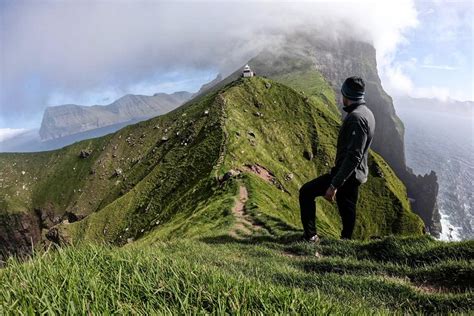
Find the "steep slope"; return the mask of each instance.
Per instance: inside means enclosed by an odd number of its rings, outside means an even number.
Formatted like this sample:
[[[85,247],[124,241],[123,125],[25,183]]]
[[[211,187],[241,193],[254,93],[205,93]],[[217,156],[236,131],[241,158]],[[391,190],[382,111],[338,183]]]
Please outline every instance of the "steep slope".
[[[287,37],[281,46],[263,51],[247,62],[254,71],[261,76],[265,76],[285,84],[299,91],[305,92],[310,98],[314,97],[329,105],[334,104],[331,108],[338,115],[341,111],[337,109],[341,102],[334,102],[341,99],[340,87],[345,78],[355,75],[362,76],[366,82],[366,99],[368,107],[373,111],[376,121],[376,132],[374,138],[373,149],[384,158],[407,187],[408,195],[412,198],[414,211],[424,219],[428,230],[435,236],[439,236],[440,229],[439,218],[439,213],[436,203],[438,187],[436,175],[415,176],[410,168],[406,166],[404,142],[404,126],[395,111],[391,97],[384,91],[377,70],[375,50],[372,45],[363,42],[343,40],[339,41],[329,40],[319,37],[317,33],[299,32]],[[241,76],[241,68],[214,86],[216,90]],[[328,81],[333,91],[332,95],[318,90],[320,80]]]
[[[51,107],[46,108],[39,132],[40,136],[43,141],[59,138],[103,127],[135,120],[148,118],[168,112],[190,99],[192,94],[188,92],[176,92],[172,94],[158,93],[152,96],[138,95],[126,95],[108,105],[102,106],[98,105],[92,106],[84,106],[69,104]]]
[[[273,81],[256,77],[234,81],[219,91],[210,93],[165,115],[127,127],[114,134],[78,143],[56,151],[31,154],[0,154],[1,196],[1,214],[6,218],[27,214],[37,217],[48,239],[56,241],[103,240],[122,244],[144,236],[146,240],[192,236],[200,237],[233,232],[238,236],[243,232],[234,226],[245,216],[248,230],[271,236],[291,232],[299,234],[298,188],[306,181],[328,170],[334,158],[336,137],[340,120],[320,98],[309,98],[295,90]],[[369,183],[362,188],[357,226],[355,236],[362,239],[389,234],[422,234],[422,222],[410,209],[404,186],[378,154],[371,153]],[[340,230],[340,221],[333,205],[319,200],[318,226],[322,234],[328,236],[337,236]],[[243,216],[234,213],[235,198],[243,185],[248,195]],[[329,85],[322,79],[319,88],[326,94],[332,93]]]

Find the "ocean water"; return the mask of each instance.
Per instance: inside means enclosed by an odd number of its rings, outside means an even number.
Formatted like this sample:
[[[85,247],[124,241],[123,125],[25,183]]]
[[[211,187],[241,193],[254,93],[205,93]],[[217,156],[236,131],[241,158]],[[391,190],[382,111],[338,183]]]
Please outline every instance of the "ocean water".
[[[405,126],[405,145],[407,165],[413,169],[416,174],[424,174],[434,170],[438,176],[439,192],[437,200],[441,216],[442,231],[441,240],[453,240],[474,239],[474,194],[474,122],[472,113],[464,115],[422,110],[411,107],[403,106],[395,109]]]

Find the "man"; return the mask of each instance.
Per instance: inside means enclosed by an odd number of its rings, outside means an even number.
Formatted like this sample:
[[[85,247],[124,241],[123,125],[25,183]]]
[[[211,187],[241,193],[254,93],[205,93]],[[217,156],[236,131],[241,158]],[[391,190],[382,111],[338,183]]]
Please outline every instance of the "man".
[[[356,207],[358,196],[359,185],[367,181],[368,171],[368,153],[374,133],[375,121],[373,114],[365,104],[364,98],[365,92],[365,83],[361,77],[350,77],[345,80],[342,86],[341,91],[343,98],[343,109],[347,114],[340,129],[337,142],[337,152],[334,166],[329,174],[325,174],[304,184],[301,188],[299,198],[302,222],[304,229],[304,239],[311,242],[319,242],[316,230],[315,219],[316,208],[314,199],[318,196],[322,196],[330,202],[336,201],[343,226],[341,238],[348,239],[352,237],[356,216]]]

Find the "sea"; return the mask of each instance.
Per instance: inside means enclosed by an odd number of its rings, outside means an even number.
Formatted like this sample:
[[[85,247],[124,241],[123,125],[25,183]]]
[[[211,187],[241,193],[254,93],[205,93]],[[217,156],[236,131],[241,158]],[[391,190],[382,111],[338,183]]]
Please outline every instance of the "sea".
[[[396,112],[405,125],[405,148],[407,165],[413,169],[416,174],[425,174],[433,170],[437,173],[439,185],[439,192],[437,201],[441,217],[442,233],[440,239],[445,240],[459,240],[474,239],[474,137],[474,123],[472,111],[464,114],[455,114],[447,112],[432,111],[404,106],[396,106]]]

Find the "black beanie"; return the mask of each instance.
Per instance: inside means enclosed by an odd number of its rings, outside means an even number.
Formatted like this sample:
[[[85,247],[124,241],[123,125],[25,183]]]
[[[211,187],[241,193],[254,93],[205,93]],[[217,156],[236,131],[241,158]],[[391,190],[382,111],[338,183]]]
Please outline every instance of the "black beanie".
[[[353,76],[346,79],[343,84],[341,90],[342,95],[346,97],[348,99],[355,101],[359,101],[364,99],[365,89],[365,84],[362,78],[357,76]]]

